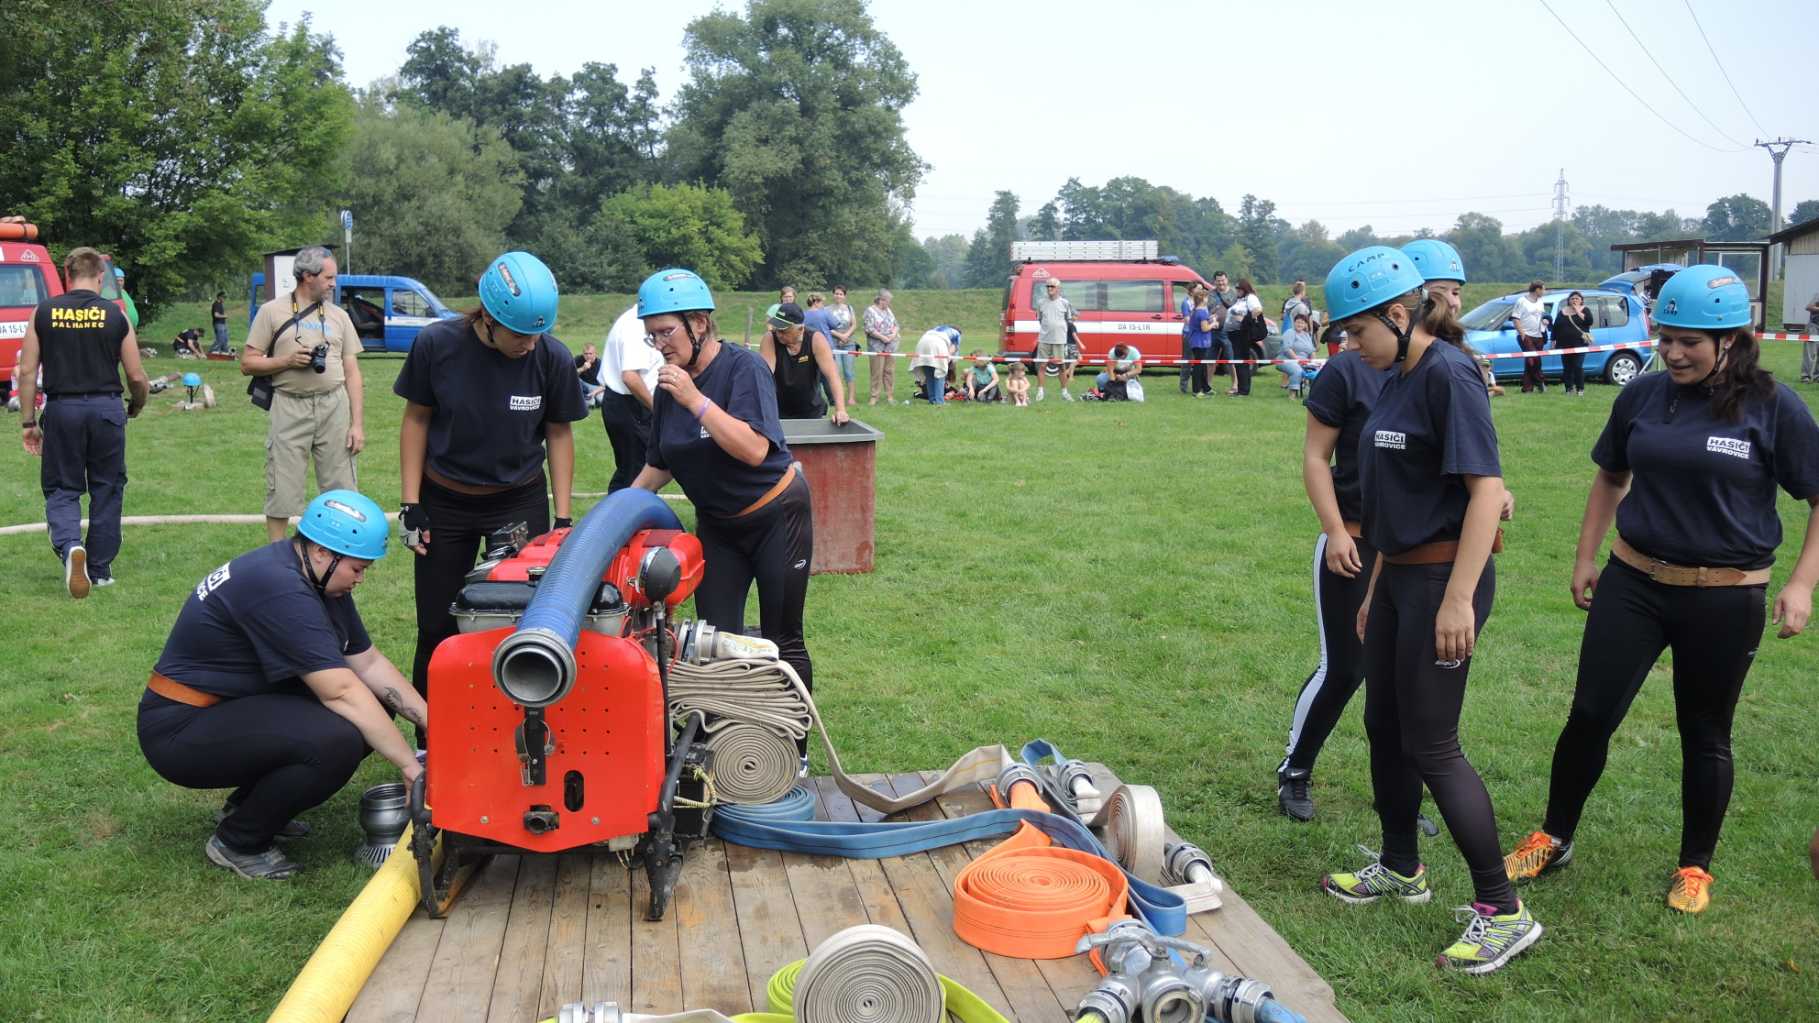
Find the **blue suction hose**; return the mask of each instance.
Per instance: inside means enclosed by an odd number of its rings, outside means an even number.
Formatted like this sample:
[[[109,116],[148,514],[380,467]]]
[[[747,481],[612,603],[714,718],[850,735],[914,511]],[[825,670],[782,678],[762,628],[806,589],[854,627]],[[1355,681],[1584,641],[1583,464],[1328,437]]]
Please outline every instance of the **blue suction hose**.
[[[613,558],[635,533],[647,529],[682,529],[682,524],[669,505],[655,494],[640,488],[625,488],[597,503],[572,529],[541,578],[515,630],[496,647],[492,665],[495,682],[508,698],[527,707],[543,707],[559,701],[571,690],[578,671],[573,651],[583,621],[598,591],[602,576]]]

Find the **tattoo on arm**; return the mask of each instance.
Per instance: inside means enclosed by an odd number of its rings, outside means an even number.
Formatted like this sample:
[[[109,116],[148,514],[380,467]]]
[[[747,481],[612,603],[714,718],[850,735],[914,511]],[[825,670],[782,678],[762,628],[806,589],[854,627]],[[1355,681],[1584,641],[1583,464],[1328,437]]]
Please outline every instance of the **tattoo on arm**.
[[[403,701],[397,690],[392,687],[387,687],[379,695],[379,700],[388,713],[395,716],[403,713],[402,707]]]

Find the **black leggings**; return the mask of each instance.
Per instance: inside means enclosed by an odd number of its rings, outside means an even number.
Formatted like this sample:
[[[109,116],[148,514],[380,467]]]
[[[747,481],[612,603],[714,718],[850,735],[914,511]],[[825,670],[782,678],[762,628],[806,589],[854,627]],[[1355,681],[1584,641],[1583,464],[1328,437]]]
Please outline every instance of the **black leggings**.
[[[271,694],[228,700],[208,708],[193,708],[147,691],[139,706],[137,728],[140,746],[150,766],[163,778],[182,787],[202,789],[235,788],[227,800],[236,807],[215,829],[222,843],[235,852],[256,853],[269,848],[275,835],[290,819],[326,801],[346,784],[369,749],[354,724],[324,707],[312,694]]]
[[[1247,362],[1233,366],[1236,382],[1236,393],[1247,397],[1251,392],[1251,386],[1255,367]],[[1232,358],[1240,360],[1257,358],[1257,351],[1253,343],[1234,341]]]
[[[1357,576],[1349,579],[1328,569],[1325,561],[1328,539],[1322,532],[1314,548],[1313,585],[1317,625],[1320,633],[1320,661],[1301,689],[1295,705],[1283,763],[1278,767],[1311,770],[1319,753],[1363,679],[1363,645],[1356,636],[1356,615],[1367,591],[1377,551],[1362,539],[1354,539],[1363,568]]]
[[[1437,661],[1434,624],[1454,565],[1448,563],[1416,566],[1383,565],[1373,597],[1364,644],[1366,688],[1365,725],[1369,737],[1373,788],[1383,831],[1383,863],[1405,876],[1419,869],[1416,820],[1425,783],[1472,874],[1476,900],[1510,913],[1518,903],[1505,874],[1494,811],[1486,787],[1461,750],[1458,727],[1471,660]],[[1473,598],[1477,632],[1481,633],[1495,597],[1494,563],[1488,558]]]
[[[426,555],[415,557],[414,576],[417,640],[412,669],[412,686],[427,699],[428,665],[438,643],[458,632],[457,625],[449,609],[462,588],[466,574],[474,567],[486,536],[494,530],[523,520],[533,538],[548,532],[550,520],[544,481],[540,475],[536,480],[497,494],[478,496],[455,493],[425,478],[420,487],[420,504],[429,512],[431,538]],[[418,742],[422,746],[425,738],[419,731]]]
[[[1209,380],[1209,366],[1206,360],[1210,359],[1215,355],[1210,347],[1199,349],[1189,349],[1189,357],[1196,361],[1188,372],[1190,383],[1191,394],[1209,393],[1212,389]]]
[[[1564,842],[1573,839],[1585,802],[1602,774],[1610,741],[1664,647],[1673,650],[1673,687],[1682,751],[1683,829],[1679,865],[1709,869],[1734,782],[1731,741],[1733,715],[1765,625],[1765,586],[1707,588],[1675,587],[1653,583],[1642,573],[1612,558],[1601,574],[1583,634],[1576,687],[1570,715],[1555,749],[1544,830]]]
[[[704,576],[694,596],[698,617],[718,628],[744,632],[746,601],[754,579],[758,587],[760,635],[778,644],[781,658],[795,670],[805,686],[812,690],[812,666],[804,639],[804,609],[813,548],[810,487],[799,469],[795,480],[765,507],[740,518],[720,519],[704,514],[698,516],[696,535],[701,542],[706,564]],[[806,753],[806,741],[801,741],[798,750]]]
[[[1585,354],[1574,354],[1560,355],[1562,366],[1562,384],[1564,389],[1577,390],[1583,390],[1585,381],[1584,366]],[[1590,342],[1579,342],[1574,345],[1582,344]]]

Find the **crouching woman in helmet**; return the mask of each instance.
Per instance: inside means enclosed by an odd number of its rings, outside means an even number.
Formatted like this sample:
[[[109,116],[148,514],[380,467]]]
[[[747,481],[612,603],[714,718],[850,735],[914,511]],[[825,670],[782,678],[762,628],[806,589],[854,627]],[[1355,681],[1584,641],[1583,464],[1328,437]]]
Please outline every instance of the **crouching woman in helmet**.
[[[294,536],[252,550],[215,569],[187,596],[141,699],[136,730],[147,762],[165,779],[187,788],[232,788],[203,850],[208,861],[246,878],[285,879],[300,868],[274,846],[274,839],[305,837],[309,829],[295,816],[324,802],[345,785],[370,750],[376,750],[399,769],[407,785],[422,772],[413,750],[391,720],[394,714],[426,727],[426,707],[397,668],[371,643],[351,594],[369,566],[387,553],[389,519],[374,501],[352,490],[321,493],[306,509]]]

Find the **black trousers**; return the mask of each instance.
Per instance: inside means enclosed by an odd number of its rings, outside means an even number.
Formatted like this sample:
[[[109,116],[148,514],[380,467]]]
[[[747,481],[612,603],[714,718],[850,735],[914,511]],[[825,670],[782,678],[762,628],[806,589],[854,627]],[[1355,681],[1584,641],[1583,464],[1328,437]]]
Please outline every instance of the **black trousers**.
[[[1363,644],[1356,635],[1356,616],[1366,594],[1377,551],[1362,539],[1354,540],[1363,566],[1357,577],[1349,579],[1329,570],[1326,565],[1328,538],[1323,532],[1314,546],[1313,585],[1317,625],[1320,635],[1320,660],[1301,689],[1295,705],[1282,768],[1311,770],[1319,753],[1364,678]]]
[[[1609,743],[1662,650],[1672,648],[1676,723],[1681,737],[1683,829],[1679,865],[1709,869],[1733,787],[1731,732],[1735,708],[1766,624],[1766,587],[1677,588],[1652,582],[1642,573],[1612,558],[1602,572],[1586,622],[1572,708],[1554,753],[1545,830],[1563,841],[1572,840],[1586,801],[1605,767]]]
[[[1453,566],[1448,564],[1414,566],[1383,565],[1373,598],[1364,645],[1366,689],[1365,724],[1370,743],[1373,790],[1383,829],[1383,862],[1398,873],[1413,874],[1419,867],[1416,819],[1426,784],[1471,872],[1477,901],[1511,912],[1518,903],[1504,872],[1499,836],[1489,792],[1459,746],[1458,726],[1471,660],[1443,661],[1436,659],[1435,622]],[[1481,632],[1495,598],[1494,562],[1488,559],[1473,599],[1477,631]]]
[[[533,538],[549,530],[550,519],[544,479],[540,476],[533,481],[497,494],[478,496],[458,494],[424,478],[420,490],[420,503],[430,514],[431,541],[426,555],[415,556],[414,577],[417,640],[412,669],[412,687],[427,698],[428,666],[436,645],[459,631],[449,608],[459,593],[467,573],[475,566],[487,533],[523,520]],[[425,742],[421,731],[417,737],[420,746]]]
[[[629,485],[646,464],[646,446],[652,418],[651,412],[634,396],[618,393],[608,388],[602,397],[601,412],[603,423],[615,460],[615,470],[609,482],[608,493],[615,492]]]
[[[746,601],[754,580],[757,584],[761,635],[778,644],[781,658],[794,669],[806,687],[812,689],[812,665],[804,639],[804,610],[813,546],[810,488],[799,470],[793,483],[763,508],[739,518],[723,519],[699,514],[696,533],[702,544],[707,568],[695,595],[697,615],[717,628],[744,632]],[[806,752],[806,741],[799,743],[799,752]]]
[[[1188,349],[1189,357],[1198,361],[1189,369],[1183,373],[1191,373],[1190,394],[1210,393],[1212,389],[1209,380],[1209,366],[1205,360],[1214,357],[1214,350],[1210,348]]]
[[[346,784],[370,749],[354,724],[326,708],[311,694],[271,694],[228,700],[207,708],[195,708],[146,691],[139,705],[137,728],[141,749],[151,767],[166,780],[184,787],[201,789],[234,788],[227,800],[236,807],[215,829],[222,843],[238,853],[257,853],[270,847],[276,834],[290,819],[326,801]]]
[[[126,412],[119,396],[104,396],[51,398],[42,411],[43,445],[40,472],[50,541],[60,560],[71,546],[83,544],[90,577],[97,580],[111,576],[111,565],[121,547],[121,517],[126,474]],[[81,529],[81,499],[86,494],[89,500],[89,526],[85,544]]]
[[[1560,356],[1562,364],[1562,381],[1563,389],[1572,390],[1583,390],[1585,381],[1584,368],[1585,354],[1569,354]]]
[[[1255,366],[1245,363],[1232,366],[1236,381],[1237,394],[1249,396],[1250,392]],[[1233,341],[1234,352],[1232,358],[1237,359],[1251,359],[1256,357],[1256,348],[1252,342]]]

